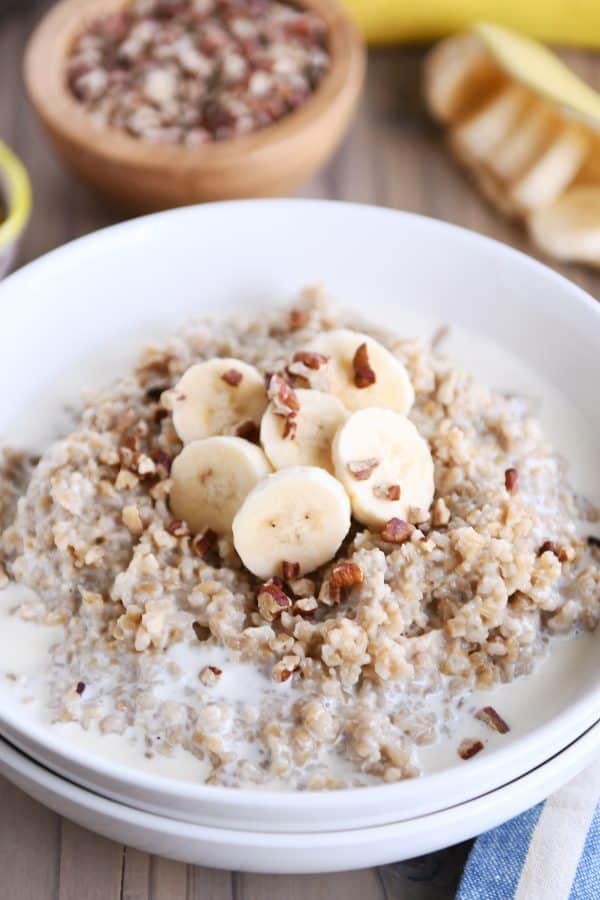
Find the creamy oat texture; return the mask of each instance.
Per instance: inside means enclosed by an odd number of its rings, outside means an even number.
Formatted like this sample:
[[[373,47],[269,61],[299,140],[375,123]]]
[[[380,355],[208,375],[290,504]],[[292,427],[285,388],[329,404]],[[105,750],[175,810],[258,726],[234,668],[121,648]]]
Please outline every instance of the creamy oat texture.
[[[348,786],[407,778],[419,773],[419,746],[434,741],[439,727],[432,696],[451,697],[526,675],[557,634],[595,628],[600,618],[600,571],[597,548],[578,536],[575,523],[582,511],[566,480],[565,465],[551,452],[525,400],[493,393],[447,363],[429,344],[372,329],[333,308],[319,290],[308,290],[292,309],[275,310],[249,321],[190,324],[163,347],[147,348],[133,373],[87,404],[75,431],[49,447],[35,467],[15,514],[16,482],[25,480],[28,466],[12,457],[0,478],[3,565],[9,578],[34,589],[40,599],[23,605],[18,614],[43,624],[66,623],[66,640],[52,650],[48,668],[48,700],[53,720],[135,737],[147,755],[188,751],[207,762],[208,782],[235,786],[274,785],[300,789]],[[355,524],[334,561],[311,575],[285,585],[292,604],[272,620],[257,605],[257,579],[245,572],[228,537],[200,549],[186,533],[179,537],[168,506],[170,462],[182,449],[160,396],[191,364],[217,356],[240,358],[267,373],[281,371],[295,353],[324,331],[342,327],[366,329],[406,365],[416,394],[410,417],[430,446],[435,468],[435,499],[427,516],[415,509],[411,537],[398,546],[376,533]],[[330,573],[342,561],[360,566],[363,582],[330,591]],[[253,676],[260,690],[240,695],[222,688],[234,671],[239,678]],[[207,664],[189,671],[190,650],[202,645]]]

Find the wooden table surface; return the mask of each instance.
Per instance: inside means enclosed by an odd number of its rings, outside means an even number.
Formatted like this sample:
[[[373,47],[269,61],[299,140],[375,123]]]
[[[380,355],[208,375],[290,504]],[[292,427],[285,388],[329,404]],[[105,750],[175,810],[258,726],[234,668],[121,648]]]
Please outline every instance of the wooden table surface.
[[[289,900],[332,900],[339,897],[349,900],[443,900],[453,898],[469,843],[408,862],[354,873],[302,877],[249,875],[188,866],[126,848],[93,835],[48,811],[0,778],[0,900]],[[330,165],[299,192],[302,196],[325,197],[377,204],[420,212],[466,226],[533,253],[521,229],[504,222],[484,203],[446,154],[437,132],[424,115],[419,89],[422,50],[412,48],[380,51],[371,55],[365,98],[350,134]],[[27,106],[19,71],[24,45],[45,4],[26,9],[23,3],[13,15],[0,20],[0,136],[20,154],[32,175],[35,199],[34,216],[23,246],[21,264],[69,240],[119,220],[119,216],[100,199],[65,173],[54,159]],[[564,56],[591,82],[600,87],[600,57],[571,51]],[[600,297],[600,275],[577,267],[560,267],[563,273]]]

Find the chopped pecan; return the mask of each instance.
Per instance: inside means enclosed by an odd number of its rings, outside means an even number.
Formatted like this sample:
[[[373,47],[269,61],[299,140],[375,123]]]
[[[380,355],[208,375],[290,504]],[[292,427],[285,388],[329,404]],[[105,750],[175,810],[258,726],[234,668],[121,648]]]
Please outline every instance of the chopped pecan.
[[[271,579],[270,581],[260,586],[257,592],[257,601],[258,609],[263,619],[270,622],[275,620],[279,616],[283,610],[290,608],[292,602],[290,598],[282,589],[280,584],[276,583],[275,579]]]
[[[291,308],[289,316],[289,324],[291,330],[298,330],[305,327],[309,323],[310,317],[309,312],[305,310],[295,308]]]
[[[380,460],[375,457],[351,461],[347,463],[347,468],[354,479],[359,481],[368,480],[373,472],[380,465]]]
[[[546,540],[541,545],[538,550],[538,556],[542,556],[541,555],[546,552],[550,552],[559,557],[559,550],[557,545],[554,541],[550,540]]]
[[[376,382],[376,375],[370,364],[367,345],[365,341],[357,349],[353,358],[354,381],[356,388],[366,388],[372,385]]]
[[[483,741],[470,739],[468,739],[463,740],[459,746],[458,751],[459,756],[464,760],[468,760],[484,749]]]
[[[297,351],[293,356],[293,362],[297,362],[301,363],[311,370],[317,370],[329,361],[329,357],[320,353],[308,351]]]
[[[209,687],[215,685],[222,674],[222,670],[216,666],[208,665],[203,668],[200,673],[200,679],[203,684]]]
[[[283,657],[273,668],[273,677],[276,681],[283,682],[287,681],[299,667],[301,661],[298,656],[291,654]]]
[[[192,541],[192,548],[195,554],[200,557],[204,557],[214,546],[217,540],[217,536],[215,532],[208,528],[203,534],[199,534],[194,537]]]
[[[295,438],[297,429],[297,422],[294,414],[290,414],[284,418],[283,434],[283,438],[292,440]]]
[[[186,522],[180,519],[175,519],[168,523],[165,529],[170,535],[180,538],[186,537],[190,535],[190,529]]]
[[[235,435],[256,444],[259,443],[260,434],[258,426],[253,420],[246,420],[239,425],[236,429]]]
[[[389,520],[381,532],[381,537],[386,541],[395,544],[401,544],[410,539],[415,527],[404,520],[394,517]]]
[[[211,629],[197,621],[196,621],[191,625],[198,640],[202,642],[207,641],[211,636]]]
[[[476,718],[482,721],[491,728],[501,734],[505,734],[510,731],[510,727],[506,722],[497,712],[493,707],[488,706],[479,710],[476,714]]]
[[[270,377],[268,388],[268,394],[274,405],[274,410],[277,415],[288,416],[298,413],[300,407],[298,398],[293,388],[281,374],[275,374]]]
[[[378,497],[385,500],[396,501],[400,499],[401,493],[401,488],[399,484],[382,485],[381,484],[373,486],[373,493]]]
[[[299,578],[300,574],[300,564],[296,562],[283,561],[282,566],[283,578],[287,581],[293,581]]]
[[[162,450],[154,450],[150,455],[155,464],[155,471],[160,480],[168,478],[171,470],[172,462],[172,458],[169,454]]]
[[[360,566],[356,563],[351,561],[341,561],[334,565],[329,577],[329,587],[335,591],[346,587],[350,587],[363,582],[364,578],[364,574]]]
[[[241,382],[243,378],[242,373],[237,370],[232,368],[226,371],[220,378],[227,384],[232,387],[237,387]]]
[[[83,694],[86,688],[86,684],[84,682],[80,681],[77,684],[75,689],[77,694],[80,696]]]
[[[519,486],[519,474],[516,468],[511,467],[506,469],[505,474],[505,487],[508,492],[512,494],[517,493]]]

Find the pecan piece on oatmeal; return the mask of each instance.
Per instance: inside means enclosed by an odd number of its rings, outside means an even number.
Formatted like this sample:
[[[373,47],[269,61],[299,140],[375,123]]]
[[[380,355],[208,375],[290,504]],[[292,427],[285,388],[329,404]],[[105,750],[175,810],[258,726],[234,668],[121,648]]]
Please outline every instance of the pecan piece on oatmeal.
[[[414,526],[404,520],[394,517],[389,520],[381,531],[381,535],[382,539],[390,543],[397,544],[402,544],[410,539],[414,530]]]
[[[228,370],[221,375],[221,379],[227,384],[232,387],[237,387],[241,382],[243,378],[243,374],[237,370],[232,368]]]
[[[200,557],[204,557],[214,546],[217,540],[217,534],[209,528],[203,533],[195,536],[192,541],[192,548],[195,554]]]
[[[489,727],[501,734],[505,734],[510,731],[510,727],[492,706],[488,706],[481,709],[477,712],[475,717],[486,724]]]
[[[300,577],[300,564],[296,562],[284,561],[282,563],[282,571],[284,580],[290,582],[295,580]]]
[[[274,407],[274,412],[278,415],[288,417],[297,413],[300,407],[297,395],[294,389],[282,375],[278,374],[273,374],[269,379],[267,391],[269,398],[273,403]]]
[[[274,665],[272,672],[274,680],[281,682],[287,681],[299,667],[301,661],[298,656],[291,654],[285,656]]]
[[[169,477],[172,464],[172,457],[164,451],[160,450],[155,450],[150,455],[155,464],[155,473],[161,481]]]
[[[556,556],[560,562],[571,562],[575,554],[571,548],[557,545],[553,540],[545,540],[538,550],[538,557],[547,552],[550,552]]]
[[[200,680],[206,687],[214,686],[217,682],[222,674],[222,670],[216,666],[208,665],[203,668],[199,674]]]
[[[144,525],[138,508],[134,505],[126,505],[122,511],[122,521],[132,535],[137,536],[141,535],[144,530]]]
[[[354,372],[354,383],[357,388],[366,388],[372,385],[376,382],[376,375],[370,364],[367,344],[364,341],[357,349],[353,358],[352,364]]]
[[[291,599],[273,578],[270,581],[260,586],[257,592],[257,604],[259,612],[263,619],[269,622],[273,621],[285,610],[290,608],[292,604]]]
[[[174,519],[166,525],[165,530],[173,536],[179,538],[188,537],[191,533],[188,524],[180,519]]]
[[[75,689],[77,694],[80,696],[83,694],[86,688],[86,684],[82,681],[79,681],[77,684]]]
[[[211,632],[209,627],[204,625],[197,621],[192,622],[192,627],[197,639],[201,642],[209,640],[211,636]]]
[[[458,748],[458,755],[464,760],[468,760],[480,752],[484,749],[484,745],[482,741],[467,738],[461,742]]]
[[[235,435],[249,441],[258,445],[260,437],[260,434],[258,426],[253,420],[246,420],[236,427]]]
[[[368,480],[375,469],[379,466],[380,462],[378,458],[373,457],[360,460],[351,461],[347,463],[347,468],[354,479],[359,481]]]
[[[293,362],[297,362],[301,363],[311,370],[317,370],[329,361],[329,357],[320,353],[309,351],[296,351],[293,356]]]
[[[348,560],[344,560],[335,564],[329,576],[329,586],[331,590],[336,591],[362,583],[364,579],[364,574],[361,568],[357,563]]]
[[[505,488],[510,494],[514,494],[518,492],[519,484],[519,474],[517,469],[513,467],[510,467],[505,470]]]

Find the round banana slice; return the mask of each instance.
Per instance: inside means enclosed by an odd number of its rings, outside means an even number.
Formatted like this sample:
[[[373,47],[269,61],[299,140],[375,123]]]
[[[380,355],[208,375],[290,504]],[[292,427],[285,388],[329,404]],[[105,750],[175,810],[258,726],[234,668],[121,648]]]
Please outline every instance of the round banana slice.
[[[596,265],[600,265],[600,186],[588,185],[578,185],[572,187],[551,206],[537,211],[529,218],[529,226],[533,240],[545,252],[559,259]]]
[[[336,475],[350,496],[354,516],[363,524],[374,527],[384,526],[392,517],[406,519],[411,507],[428,509],[432,502],[434,491],[434,468],[428,444],[419,434],[414,424],[403,415],[388,409],[370,408],[355,412],[337,432],[332,447],[332,453]]]
[[[414,391],[407,371],[403,363],[377,341],[367,335],[347,329],[341,329],[322,333],[310,345],[309,350],[327,358],[325,362],[312,372],[309,368],[306,375],[312,385],[334,394],[350,410],[379,406],[407,413],[414,402]]]
[[[233,521],[233,538],[235,547],[245,566],[258,577],[265,578],[283,574],[283,563],[292,564],[300,575],[310,572],[333,558],[350,527],[350,502],[341,484],[322,468],[300,466],[283,469],[266,477],[248,495]]]
[[[242,423],[252,421],[258,426],[268,401],[263,377],[256,368],[239,360],[231,358],[216,358],[189,368],[172,391],[172,414],[174,427],[184,444],[214,435],[234,432]]]
[[[297,389],[295,393],[299,404],[299,411],[291,418],[277,414],[274,402],[270,403],[261,421],[260,440],[266,454],[274,468],[279,469],[300,465],[321,467],[333,473],[333,466],[331,458],[331,444],[337,430],[349,415],[341,401],[331,394],[315,390]]]
[[[215,436],[189,443],[174,460],[171,471],[172,485],[170,496],[170,507],[173,515],[185,521],[194,534],[209,529],[221,534],[229,532],[235,515],[252,488],[272,470],[261,448],[241,438],[230,436]]]

